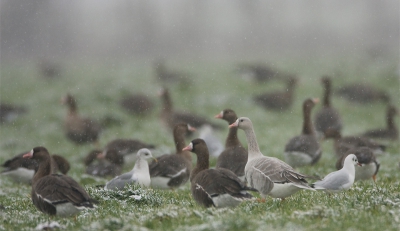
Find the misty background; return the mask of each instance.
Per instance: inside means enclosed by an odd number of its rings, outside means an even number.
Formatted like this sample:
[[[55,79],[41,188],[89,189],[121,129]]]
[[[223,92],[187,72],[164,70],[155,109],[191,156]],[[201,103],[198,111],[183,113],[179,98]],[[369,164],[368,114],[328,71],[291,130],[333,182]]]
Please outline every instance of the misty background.
[[[2,62],[42,58],[53,59],[98,59],[102,60],[113,59],[150,59],[165,58],[180,59],[184,58],[203,59],[228,58],[232,59],[265,58],[292,56],[311,56],[324,57],[330,55],[367,55],[374,56],[389,55],[399,58],[399,1],[356,0],[302,1],[285,0],[281,1],[199,0],[175,0],[171,1],[159,0],[152,1],[144,0],[140,1],[122,0],[117,1],[95,0],[76,1],[26,0],[1,0],[0,9],[1,30],[0,35],[1,39],[0,48]]]

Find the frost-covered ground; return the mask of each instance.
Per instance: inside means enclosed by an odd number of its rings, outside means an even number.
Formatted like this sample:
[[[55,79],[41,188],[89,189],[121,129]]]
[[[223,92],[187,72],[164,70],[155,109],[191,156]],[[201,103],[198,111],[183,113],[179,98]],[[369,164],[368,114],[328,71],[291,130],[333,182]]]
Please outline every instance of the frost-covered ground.
[[[116,138],[136,138],[156,145],[163,150],[174,150],[172,137],[161,125],[158,119],[160,104],[157,93],[161,85],[155,81],[150,63],[141,62],[95,65],[87,63],[70,62],[64,66],[61,79],[49,80],[41,79],[34,64],[18,65],[11,63],[1,65],[1,101],[29,106],[29,113],[19,118],[11,124],[3,124],[0,128],[0,162],[39,145],[47,147],[50,152],[65,156],[72,165],[69,175],[84,185],[92,196],[101,202],[96,210],[81,213],[75,218],[51,218],[50,220],[58,222],[61,228],[67,230],[277,230],[309,230],[313,229],[338,230],[398,230],[400,226],[400,193],[399,142],[389,142],[388,154],[380,157],[381,167],[376,185],[372,181],[358,182],[348,191],[331,196],[318,192],[302,191],[282,202],[269,198],[265,203],[247,202],[234,209],[202,208],[195,204],[191,197],[188,185],[178,191],[163,191],[133,187],[121,192],[108,192],[94,187],[106,181],[81,174],[85,170],[81,160],[94,147],[90,145],[76,146],[65,138],[62,128],[62,122],[67,110],[58,101],[67,91],[76,96],[80,113],[99,119],[109,116],[119,119],[124,124],[108,127],[101,135],[100,142],[103,146],[110,140]],[[266,155],[283,158],[283,149],[286,142],[301,131],[301,103],[307,97],[323,97],[319,78],[326,74],[333,76],[334,87],[355,81],[365,81],[387,90],[399,107],[399,80],[396,59],[382,59],[350,58],[343,59],[308,59],[276,60],[273,64],[285,71],[298,74],[300,79],[293,108],[283,113],[268,112],[254,105],[250,97],[256,93],[283,88],[282,82],[277,81],[258,85],[241,79],[234,71],[236,62],[171,62],[171,66],[194,74],[191,87],[175,86],[170,89],[175,107],[198,113],[227,126],[225,122],[212,118],[224,108],[232,108],[241,116],[247,116],[252,119],[261,150]],[[31,230],[48,221],[49,217],[37,211],[30,201],[30,186],[14,183],[3,176],[0,180],[0,204],[4,206],[0,211],[1,217],[0,230]],[[344,135],[357,134],[367,129],[384,126],[385,105],[377,103],[366,106],[349,103],[337,97],[333,97],[333,105],[341,112],[344,123]],[[156,109],[151,115],[144,118],[130,116],[121,110],[117,101],[128,92],[140,92],[148,94],[156,103]],[[323,156],[317,165],[300,169],[302,173],[323,176],[334,170],[335,160],[331,140],[323,143]],[[216,134],[221,140],[226,139],[227,129]],[[245,143],[244,134],[240,131],[240,139]],[[125,166],[126,172],[133,166]],[[400,118],[395,121],[400,125]]]

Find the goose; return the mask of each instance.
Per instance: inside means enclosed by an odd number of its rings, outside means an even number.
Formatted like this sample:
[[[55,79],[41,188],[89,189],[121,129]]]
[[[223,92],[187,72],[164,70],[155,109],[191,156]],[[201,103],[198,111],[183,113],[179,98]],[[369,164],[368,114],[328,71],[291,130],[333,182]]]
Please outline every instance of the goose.
[[[117,151],[110,150],[105,154],[100,150],[93,150],[89,152],[84,161],[86,168],[85,172],[90,175],[101,177],[105,177],[110,176],[114,177],[120,175],[122,171],[122,169],[124,162],[124,157],[116,152]]]
[[[228,127],[237,127],[245,132],[248,145],[248,161],[245,167],[245,176],[249,186],[258,190],[263,198],[264,198],[268,195],[274,198],[279,198],[284,199],[288,197],[302,189],[315,190],[310,187],[305,179],[311,177],[296,172],[291,166],[279,159],[272,157],[265,156],[260,152],[253,126],[253,125],[250,119],[246,117],[241,117]]]
[[[197,162],[195,167],[192,171],[190,176],[191,188],[191,192],[194,199],[197,203],[205,207],[209,207],[213,206],[218,208],[227,207],[234,207],[238,205],[243,201],[250,200],[254,197],[245,190],[255,190],[248,187],[232,172],[223,168],[209,169],[209,155],[206,143],[201,139],[193,139],[189,145],[182,149],[184,151],[191,151],[197,155]]]
[[[398,112],[397,108],[390,104],[387,108],[386,117],[386,124],[387,124],[386,128],[384,128],[369,130],[362,134],[361,136],[374,139],[379,139],[398,140],[399,138],[399,132],[397,127],[394,121],[394,118],[396,115],[399,116],[399,112]]]
[[[150,114],[154,107],[154,104],[149,97],[143,94],[133,94],[126,96],[122,99],[121,99],[119,103],[122,108],[127,112],[134,115],[146,115]]]

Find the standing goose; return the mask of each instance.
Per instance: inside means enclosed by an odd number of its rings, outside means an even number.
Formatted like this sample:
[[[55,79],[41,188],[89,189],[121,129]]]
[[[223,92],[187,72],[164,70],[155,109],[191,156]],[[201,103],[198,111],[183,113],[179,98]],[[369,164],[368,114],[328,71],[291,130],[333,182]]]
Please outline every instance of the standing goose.
[[[149,187],[150,183],[150,179],[149,168],[147,160],[148,159],[153,157],[149,149],[143,148],[138,151],[136,163],[131,171],[118,176],[105,184],[105,189],[114,190],[121,190],[128,184],[138,184],[145,187]]]
[[[277,158],[265,156],[260,152],[251,120],[246,117],[241,117],[228,127],[237,127],[245,131],[248,147],[248,161],[245,168],[245,176],[247,181],[251,187],[256,189],[260,192],[261,196],[265,198],[266,195],[276,198],[284,199],[302,189],[306,189],[313,190],[308,184],[306,180],[305,180],[308,176],[298,173],[289,165]]]
[[[294,137],[286,144],[284,154],[285,160],[288,164],[294,168],[303,166],[308,165],[312,165],[316,163],[320,159],[322,152],[315,133],[314,128],[311,121],[311,111],[314,106],[320,100],[311,98],[305,100],[303,104],[303,125],[302,134]]]
[[[254,97],[254,101],[259,105],[265,109],[268,110],[282,111],[287,109],[292,105],[295,87],[297,83],[297,78],[295,77],[290,77],[287,81],[287,83],[286,88],[282,91],[271,92],[258,95]]]
[[[85,118],[81,117],[78,113],[76,101],[74,97],[68,94],[60,100],[63,104],[68,106],[68,111],[67,116],[65,120],[65,129],[66,135],[69,139],[77,144],[91,143],[92,142],[97,143],[99,134],[101,131],[101,126],[91,118]]]
[[[243,182],[245,178],[245,167],[248,159],[248,155],[247,151],[243,146],[238,138],[237,133],[238,127],[231,127],[227,136],[225,144],[225,149],[220,155],[217,160],[216,168],[224,168],[229,170],[236,174]],[[223,119],[223,120],[227,121],[229,125],[234,123],[237,119],[237,114],[231,109],[225,109],[215,116],[215,118]]]
[[[5,168],[1,173],[1,175],[8,176],[16,182],[30,184],[35,173],[38,169],[39,165],[36,160],[23,158],[23,156],[26,152],[17,155],[10,159],[4,162],[1,166]],[[60,172],[66,175],[70,168],[70,163],[63,157],[55,154],[51,156],[51,173],[55,173]]]
[[[324,77],[321,79],[324,87],[324,91],[323,108],[319,110],[316,114],[314,118],[314,122],[315,128],[318,133],[318,135],[323,135],[327,130],[328,129],[332,129],[337,130],[340,132],[342,128],[342,122],[339,114],[337,110],[333,107],[332,107],[330,98],[331,96],[331,79],[328,77]]]
[[[316,182],[310,185],[317,190],[323,190],[329,193],[333,193],[338,192],[349,189],[353,185],[355,177],[355,165],[359,165],[357,158],[354,154],[351,154],[346,157],[344,161],[343,168],[337,171],[331,173],[326,176],[320,181]]]
[[[394,117],[399,114],[397,108],[392,105],[389,105],[387,109],[386,116],[386,120],[387,126],[388,127],[379,129],[369,130],[362,134],[363,137],[366,137],[374,139],[381,139],[398,140],[399,138],[399,134],[398,129],[394,121]]]
[[[93,203],[96,203],[76,181],[70,177],[65,175],[51,174],[51,158],[46,148],[42,147],[35,147],[30,152],[23,155],[23,158],[30,158],[38,161],[39,165],[38,171],[35,174],[32,181],[32,190],[31,195],[33,203],[40,211],[52,215],[56,215],[62,217],[76,215],[80,210],[96,208]]]
[[[124,162],[124,157],[113,150],[109,150],[106,154],[100,150],[93,150],[87,155],[84,161],[86,168],[86,173],[90,175],[101,177],[111,176],[114,177],[120,175],[121,173]]]
[[[175,127],[173,131],[173,135],[176,149],[176,154],[166,154],[161,156],[157,158],[157,161],[152,161],[149,166],[151,179],[151,187],[164,189],[177,188],[184,184],[188,181],[192,167],[192,157],[190,152],[181,150],[185,147],[185,137],[188,132],[196,130],[185,123],[178,123]]]
[[[356,156],[361,167],[356,168],[355,171],[355,181],[362,180],[372,179],[376,182],[376,176],[379,170],[380,164],[376,159],[376,158],[373,152],[370,148],[366,147],[359,147],[361,148],[356,148],[352,149],[347,152],[348,154],[343,155],[341,158],[339,158],[336,164],[336,167],[338,170],[342,168],[344,163],[345,159],[349,154],[354,153]]]
[[[183,148],[183,151],[191,151],[195,153],[197,157],[197,162],[196,166],[192,171],[190,177],[192,196],[197,203],[205,207],[209,207],[213,206],[218,207],[233,207],[239,205],[242,201],[251,199],[254,197],[245,190],[253,190],[247,187],[233,172],[223,168],[209,169],[209,156],[208,149],[203,139],[194,139],[187,147]]]
[[[334,139],[334,149],[337,156],[340,157],[348,152],[350,149],[360,147],[368,147],[372,149],[375,155],[381,155],[385,152],[386,146],[378,143],[368,138],[356,136],[346,136],[342,137],[340,133],[337,131],[328,129],[328,130],[325,134],[326,139],[330,138]]]
[[[173,130],[175,125],[178,123],[186,123],[196,128],[200,128],[203,125],[207,124],[211,126],[215,129],[221,129],[222,127],[207,120],[206,118],[189,113],[186,112],[174,111],[171,98],[168,89],[165,88],[161,90],[160,96],[162,99],[162,103],[163,107],[161,113],[160,118],[164,125],[168,128],[172,130]]]

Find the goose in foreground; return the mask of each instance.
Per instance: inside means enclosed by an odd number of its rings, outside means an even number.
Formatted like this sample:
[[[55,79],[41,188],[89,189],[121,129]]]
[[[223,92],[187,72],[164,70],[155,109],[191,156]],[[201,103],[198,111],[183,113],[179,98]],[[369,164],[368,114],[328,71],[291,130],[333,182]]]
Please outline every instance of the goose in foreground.
[[[31,195],[33,203],[41,212],[62,217],[75,215],[80,211],[84,209],[94,209],[96,201],[91,198],[81,185],[79,185],[75,180],[70,177],[65,175],[51,174],[51,158],[46,148],[42,147],[36,147],[22,157],[24,158],[30,158],[38,161],[39,165],[38,170],[35,174],[32,181],[32,190]]]
[[[320,181],[316,182],[310,185],[317,190],[323,190],[329,193],[334,193],[349,189],[353,185],[355,177],[355,165],[359,165],[357,158],[354,154],[349,154],[345,159],[342,169],[331,173],[326,176]]]
[[[216,168],[224,168],[229,170],[236,174],[242,181],[245,181],[245,168],[248,158],[247,150],[243,146],[238,138],[237,133],[238,127],[230,127],[229,130],[228,135],[226,139],[225,145],[225,149],[219,156],[216,163]],[[223,120],[227,121],[229,125],[234,123],[237,119],[236,113],[231,109],[225,109],[215,116],[215,118],[223,119]]]
[[[399,132],[397,127],[394,121],[394,118],[396,115],[399,116],[399,112],[398,112],[397,108],[392,105],[389,105],[387,109],[386,116],[386,121],[387,125],[386,128],[384,128],[369,130],[362,134],[363,137],[366,137],[374,139],[381,139],[398,140],[399,138]]]
[[[175,127],[173,131],[173,136],[176,149],[176,154],[166,154],[161,156],[157,158],[157,161],[152,161],[149,165],[151,180],[151,187],[155,188],[166,189],[177,188],[183,185],[188,181],[192,167],[192,157],[190,151],[181,151],[185,146],[185,137],[187,133],[191,131],[195,131],[195,129],[189,125],[185,123],[178,123]]]
[[[168,89],[164,88],[160,93],[160,97],[162,98],[162,102],[163,106],[160,116],[160,118],[163,124],[168,128],[172,130],[177,123],[185,123],[189,124],[197,129],[198,128],[199,128],[203,125],[208,124],[214,128],[215,129],[221,129],[222,127],[221,125],[215,124],[211,122],[207,119],[203,117],[199,116],[186,112],[175,111],[173,108],[172,102]]]
[[[353,153],[357,158],[360,165],[360,167],[356,168],[355,171],[355,181],[362,180],[367,180],[372,178],[375,182],[376,180],[376,176],[379,170],[380,164],[376,159],[376,158],[373,152],[370,148],[366,147],[362,147],[358,148],[352,149],[347,152],[348,154],[343,155],[341,158],[339,158],[336,164],[336,169],[340,169],[343,167],[345,159],[349,154]]]
[[[287,109],[292,105],[294,96],[294,92],[297,82],[297,78],[295,77],[290,77],[287,81],[287,83],[286,88],[282,91],[270,92],[255,96],[254,101],[259,105],[265,109],[268,110],[282,111]]]
[[[82,117],[78,114],[77,104],[75,99],[72,95],[68,94],[60,100],[63,104],[68,106],[68,111],[64,126],[65,126],[65,131],[66,135],[69,139],[77,144],[92,143],[98,143],[98,137],[101,131],[101,126],[97,122],[90,118],[86,118]]]
[[[359,83],[348,84],[350,85],[340,87],[335,93],[339,95],[349,101],[357,103],[364,104],[371,103],[377,101],[386,102],[384,103],[390,102],[390,98],[388,94],[382,90],[379,89],[371,85],[365,83],[357,82]]]
[[[232,172],[223,168],[209,169],[209,156],[208,149],[203,139],[194,139],[187,147],[183,148],[183,151],[191,151],[195,153],[197,157],[197,163],[190,176],[191,188],[191,192],[194,199],[197,203],[205,207],[209,207],[214,206],[219,208],[224,207],[233,207],[238,205],[245,200],[249,200],[254,197],[245,190],[255,190],[248,187]]]
[[[110,150],[105,154],[100,150],[93,150],[87,155],[84,161],[86,168],[85,172],[90,175],[101,177],[111,176],[113,177],[117,176],[121,174],[124,161],[124,157],[116,152],[117,151]]]
[[[21,115],[26,113],[28,110],[26,107],[13,105],[12,104],[0,103],[0,123],[9,123],[13,121]]]
[[[27,152],[25,152],[10,158],[12,159],[6,160],[1,166],[5,168],[0,174],[4,176],[10,177],[13,181],[22,183],[31,184],[32,179],[35,173],[38,169],[39,165],[37,161],[32,159],[26,159],[22,156]],[[55,173],[60,172],[66,175],[70,168],[70,163],[63,157],[55,154],[51,156],[51,173]]]
[[[325,134],[325,139],[329,139],[330,138],[334,139],[334,149],[337,156],[340,157],[345,154],[351,149],[359,147],[368,147],[372,149],[375,155],[381,155],[385,152],[386,146],[370,139],[368,138],[357,136],[346,136],[342,137],[340,133],[337,131],[328,129],[328,130]]]
[[[149,168],[147,160],[148,159],[153,157],[150,150],[146,148],[138,150],[136,163],[131,171],[118,176],[105,184],[105,189],[114,190],[121,190],[128,184],[138,184],[145,187],[149,187],[150,183],[150,177]]]
[[[331,104],[331,79],[328,77],[324,77],[321,79],[324,87],[323,109],[322,107],[315,115],[314,120],[314,122],[315,128],[318,133],[319,136],[323,136],[323,135],[327,130],[328,129],[332,129],[337,130],[340,132],[342,128],[342,123],[341,118],[338,112]]]
[[[152,144],[148,144],[140,140],[136,139],[116,139],[111,141],[104,147],[103,152],[103,156],[106,156],[109,151],[111,151],[115,152],[119,155],[124,157],[125,161],[125,162],[130,163],[135,161],[135,159],[136,155],[129,155],[135,153],[139,150],[143,148],[153,149],[156,147]]]
[[[256,189],[260,192],[261,196],[265,198],[266,195],[276,198],[284,199],[288,197],[302,189],[306,189],[313,190],[305,179],[311,177],[296,172],[291,166],[276,158],[265,156],[260,152],[256,137],[251,120],[246,117],[241,117],[228,127],[237,127],[245,131],[248,145],[248,161],[245,167],[245,176],[249,186]]]
[[[146,115],[150,114],[154,107],[154,103],[151,101],[149,97],[143,94],[133,94],[126,96],[122,99],[119,101],[121,107],[127,112],[134,115]]]
[[[290,139],[288,143],[286,144],[284,152],[285,160],[288,164],[294,168],[303,166],[308,165],[312,165],[318,162],[322,154],[322,151],[318,142],[311,119],[311,111],[315,104],[320,101],[316,98],[313,99],[309,98],[304,101],[303,106],[303,128],[301,134]]]

